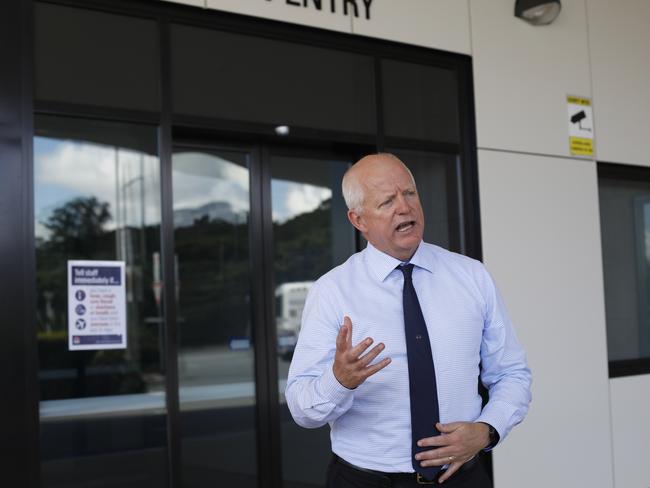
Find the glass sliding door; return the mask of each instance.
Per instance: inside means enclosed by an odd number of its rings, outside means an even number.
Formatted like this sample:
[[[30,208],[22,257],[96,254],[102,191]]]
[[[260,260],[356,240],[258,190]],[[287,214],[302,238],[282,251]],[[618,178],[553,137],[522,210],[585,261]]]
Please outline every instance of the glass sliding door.
[[[312,430],[303,429],[294,423],[287,408],[284,394],[289,364],[300,328],[302,311],[307,294],[313,282],[333,267],[345,261],[355,250],[354,230],[347,220],[346,208],[341,191],[341,178],[354,159],[330,157],[324,154],[301,155],[297,153],[286,154],[271,152],[268,163],[270,167],[273,232],[274,310],[277,339],[283,479],[283,487],[302,488],[324,486],[327,465],[331,456],[328,427]]]
[[[183,487],[191,488],[222,486],[257,487],[256,437],[254,351],[251,305],[251,281],[249,229],[250,203],[249,177],[250,153],[234,149],[197,149],[176,147],[173,156],[173,182],[177,309],[177,319],[179,331],[178,360],[180,397]]]
[[[165,388],[166,384],[161,347],[163,316],[154,290],[156,259],[160,252],[160,179],[155,127],[50,116],[37,116],[35,120],[34,175],[36,250],[37,332],[39,363],[42,487],[87,487],[117,488],[151,486],[165,486],[167,470]],[[114,306],[106,295],[97,300],[97,287],[87,286],[85,291],[69,294],[68,264],[70,260],[123,261],[125,271],[122,285],[124,300],[122,321],[126,330],[124,347],[110,348],[100,342],[81,350],[75,350],[68,332],[96,330],[99,338],[111,328],[90,315],[99,315]],[[69,301],[85,319],[70,320]]]

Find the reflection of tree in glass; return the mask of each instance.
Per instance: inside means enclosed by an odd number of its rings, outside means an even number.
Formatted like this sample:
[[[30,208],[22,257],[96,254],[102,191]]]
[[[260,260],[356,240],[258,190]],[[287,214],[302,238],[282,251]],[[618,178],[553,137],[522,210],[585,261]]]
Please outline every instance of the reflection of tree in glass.
[[[274,236],[275,272],[276,284],[299,281],[314,280],[329,270],[332,266],[332,233],[331,210],[331,198],[322,202],[314,211],[301,214],[283,223],[274,225]]]
[[[115,260],[118,254],[116,247],[116,230],[107,226],[113,219],[109,204],[93,196],[75,198],[54,209],[43,224],[49,231],[47,238],[37,242],[37,321],[40,367],[42,371],[50,370],[51,374],[45,375],[41,381],[41,399],[68,398],[138,392],[145,390],[142,373],[159,372],[158,322],[151,327],[143,325],[143,318],[159,316],[151,288],[143,284],[152,282],[151,253],[158,250],[159,225],[149,226],[143,229],[119,228],[120,236],[132,241],[131,252],[123,257],[127,265],[127,290],[132,298],[127,303],[129,346],[127,350],[71,352],[67,350],[67,261],[75,259],[102,260]],[[133,292],[135,288],[147,291],[140,296]],[[146,249],[147,243],[154,244],[154,250]],[[140,238],[145,247],[140,253]]]
[[[96,250],[90,249],[87,245],[94,245],[96,240],[104,233],[104,225],[112,219],[108,202],[99,202],[96,197],[78,197],[55,209],[44,224],[47,229],[51,231],[50,245],[75,254],[80,253],[85,254]]]

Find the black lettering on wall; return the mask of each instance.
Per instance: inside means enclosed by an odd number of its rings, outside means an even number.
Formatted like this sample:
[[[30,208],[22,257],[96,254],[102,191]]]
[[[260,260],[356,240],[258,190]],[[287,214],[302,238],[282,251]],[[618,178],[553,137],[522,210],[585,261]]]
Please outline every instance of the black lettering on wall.
[[[364,5],[365,9],[366,17],[367,20],[370,20],[371,16],[370,15],[370,10],[373,0],[363,0]]]
[[[312,0],[314,5],[317,10],[322,10],[322,0]],[[303,3],[304,7],[308,7],[309,0],[303,0]]]
[[[296,0],[286,0],[286,4],[296,6],[303,6]]]
[[[358,7],[356,3],[356,0],[344,0],[344,15],[348,15],[348,5],[352,5],[354,10],[354,16],[357,17],[359,16],[358,9]]]
[[[335,0],[330,0],[331,13],[336,13],[336,5]]]

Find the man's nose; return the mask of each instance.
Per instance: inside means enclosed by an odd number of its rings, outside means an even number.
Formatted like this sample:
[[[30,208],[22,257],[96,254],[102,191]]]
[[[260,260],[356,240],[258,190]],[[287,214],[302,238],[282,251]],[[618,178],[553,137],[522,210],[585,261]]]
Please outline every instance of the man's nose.
[[[410,206],[403,194],[398,194],[397,198],[396,199],[396,210],[398,214],[408,213],[410,210]]]

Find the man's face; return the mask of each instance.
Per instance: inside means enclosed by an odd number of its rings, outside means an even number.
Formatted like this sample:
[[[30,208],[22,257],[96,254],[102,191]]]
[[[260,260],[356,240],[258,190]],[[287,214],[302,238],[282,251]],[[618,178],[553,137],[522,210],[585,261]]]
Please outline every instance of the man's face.
[[[383,156],[376,156],[359,169],[359,180],[364,188],[363,210],[360,215],[350,209],[348,216],[353,225],[359,229],[367,240],[376,248],[400,260],[405,261],[411,258],[423,238],[424,218],[416,188],[407,170],[396,160]]]

